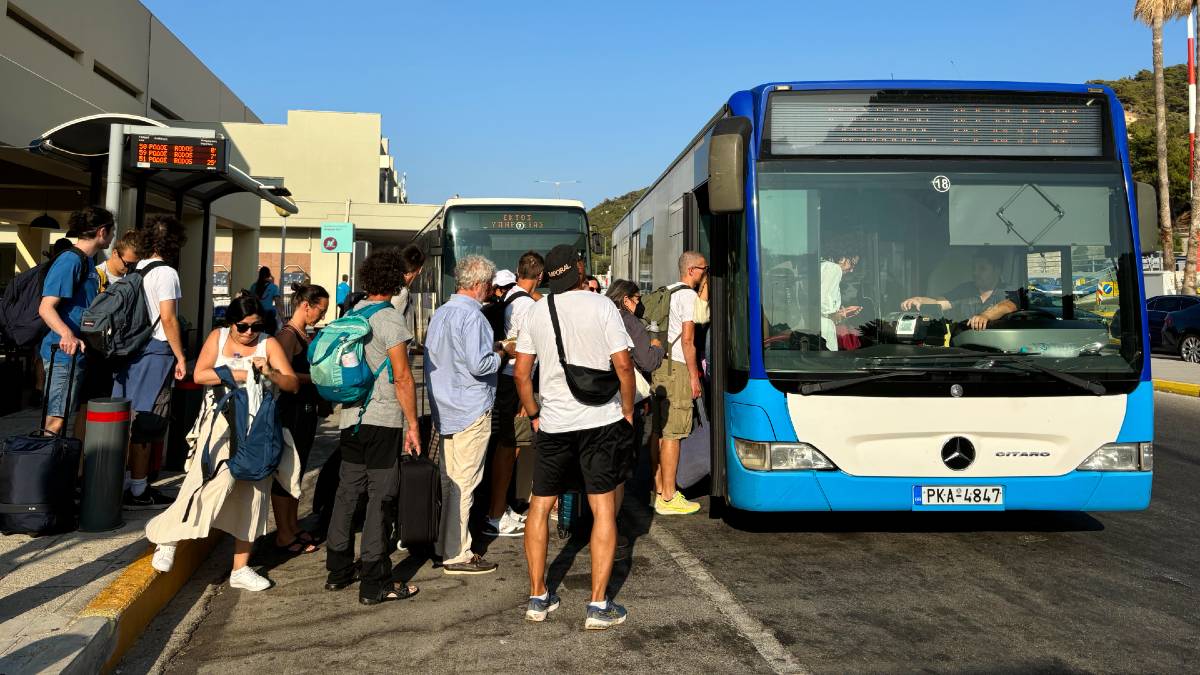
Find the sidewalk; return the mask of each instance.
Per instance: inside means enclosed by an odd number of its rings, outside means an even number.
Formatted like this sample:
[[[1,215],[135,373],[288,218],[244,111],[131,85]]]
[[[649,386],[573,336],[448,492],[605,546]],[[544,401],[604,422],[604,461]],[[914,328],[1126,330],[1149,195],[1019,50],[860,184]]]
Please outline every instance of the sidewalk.
[[[148,548],[143,533],[145,523],[159,511],[124,511],[124,526],[115,531],[98,533],[73,532],[41,537],[14,535],[0,537],[0,673],[28,672],[35,659],[39,668],[57,663],[55,670],[70,666],[86,636],[70,624],[91,600]],[[40,411],[31,409],[0,418],[0,438],[31,432],[37,427]],[[46,641],[54,636],[64,639]],[[169,479],[158,484],[173,482]]]
[[[1152,359],[1152,374],[1155,390],[1191,396],[1200,396],[1200,364],[1188,363],[1176,357],[1155,355]]]

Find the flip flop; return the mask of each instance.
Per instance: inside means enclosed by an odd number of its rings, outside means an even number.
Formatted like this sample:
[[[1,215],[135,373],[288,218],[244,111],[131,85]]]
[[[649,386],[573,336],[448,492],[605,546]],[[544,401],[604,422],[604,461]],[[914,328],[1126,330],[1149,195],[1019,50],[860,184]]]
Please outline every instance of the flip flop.
[[[386,602],[408,599],[413,597],[419,593],[419,587],[405,584],[403,588],[394,588],[385,593],[382,597],[376,598],[360,597],[359,600],[362,605],[374,605]]]
[[[323,540],[316,535],[306,530],[300,530],[297,535],[297,538],[309,544],[316,545],[322,544]]]
[[[292,542],[286,545],[275,545],[276,550],[293,554],[301,555],[315,553],[321,549],[314,543],[305,541],[298,535]]]

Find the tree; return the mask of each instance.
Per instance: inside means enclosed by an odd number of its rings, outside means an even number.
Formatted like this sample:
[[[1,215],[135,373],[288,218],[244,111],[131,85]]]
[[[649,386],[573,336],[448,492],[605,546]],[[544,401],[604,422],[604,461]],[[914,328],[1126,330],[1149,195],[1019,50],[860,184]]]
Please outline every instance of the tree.
[[[1173,269],[1174,254],[1168,159],[1168,115],[1163,60],[1162,31],[1164,20],[1176,18],[1186,12],[1190,3],[1186,0],[1136,0],[1134,10],[1135,18],[1149,24],[1152,30],[1152,40],[1155,110],[1156,164],[1158,179],[1160,244],[1166,269]],[[1192,280],[1190,286],[1195,293],[1195,253],[1189,238],[1189,258],[1192,262]],[[1189,285],[1185,274],[1185,288]]]
[[[1186,249],[1186,259],[1182,292],[1187,295],[1196,295],[1196,282],[1197,236],[1200,230],[1197,224],[1200,218],[1195,217],[1200,206],[1200,153],[1194,153],[1193,166],[1193,177],[1191,188],[1192,217],[1189,228],[1189,234]],[[1196,0],[1192,0],[1186,3],[1186,14],[1191,22],[1191,14],[1198,4]],[[1196,41],[1196,53],[1200,55],[1200,41]],[[1200,106],[1197,106],[1196,115],[1200,120]]]

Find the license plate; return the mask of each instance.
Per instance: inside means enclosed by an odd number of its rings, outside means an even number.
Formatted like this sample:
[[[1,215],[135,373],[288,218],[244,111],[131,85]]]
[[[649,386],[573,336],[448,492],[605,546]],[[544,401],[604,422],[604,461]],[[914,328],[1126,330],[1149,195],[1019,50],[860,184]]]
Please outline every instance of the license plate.
[[[969,486],[956,485],[952,486],[913,486],[913,506],[945,506],[964,505],[1001,506],[1004,502],[1003,486]]]

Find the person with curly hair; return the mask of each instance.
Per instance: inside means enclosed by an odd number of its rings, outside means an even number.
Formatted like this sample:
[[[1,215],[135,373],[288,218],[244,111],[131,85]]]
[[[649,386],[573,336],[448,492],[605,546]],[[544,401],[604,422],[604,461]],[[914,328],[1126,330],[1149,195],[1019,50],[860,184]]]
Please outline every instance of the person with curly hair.
[[[420,449],[415,384],[408,358],[408,343],[414,338],[401,312],[389,303],[402,287],[406,267],[402,256],[394,248],[373,253],[358,265],[358,287],[368,294],[349,311],[349,315],[372,310],[367,319],[372,332],[363,341],[363,355],[370,370],[380,374],[369,397],[359,404],[342,406],[340,421],[340,477],[327,533],[326,590],[340,590],[360,579],[359,601],[366,605],[409,598],[417,593],[417,587],[392,581],[391,547],[383,502],[397,498],[399,450],[415,455]],[[362,531],[359,566],[355,564],[353,520],[360,496],[365,493],[368,501]]]
[[[151,444],[163,439],[168,426],[173,382],[185,378],[186,366],[180,323],[177,311],[182,292],[177,268],[180,252],[187,239],[183,224],[173,216],[162,214],[149,215],[137,232],[137,272],[141,274],[147,309],[153,330],[151,339],[118,370],[114,381],[113,396],[130,398],[135,417],[132,422],[124,507],[133,510],[164,509],[174,501],[148,485]]]

